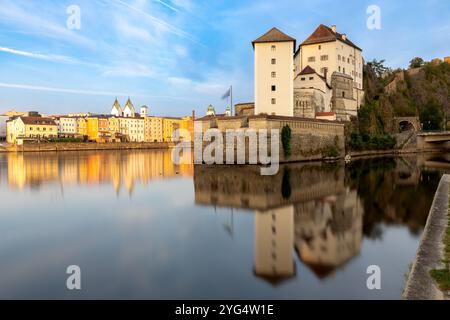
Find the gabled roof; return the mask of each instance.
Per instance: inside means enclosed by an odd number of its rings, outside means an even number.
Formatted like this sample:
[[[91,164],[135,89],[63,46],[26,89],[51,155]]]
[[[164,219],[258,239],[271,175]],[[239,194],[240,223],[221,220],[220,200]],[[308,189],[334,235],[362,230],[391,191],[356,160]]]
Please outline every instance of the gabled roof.
[[[315,69],[314,69],[308,65],[295,77],[295,79],[294,80],[298,78],[299,76],[306,75],[316,74],[319,78],[323,80],[327,86],[327,87],[331,89],[331,87],[327,82],[326,78],[320,74],[315,71]]]
[[[294,42],[294,49],[295,51],[296,43],[296,39],[289,36],[278,29],[274,27],[271,29],[263,35],[252,42],[253,47],[254,47],[255,43],[261,43],[280,42]]]
[[[309,65],[305,67],[299,74],[299,75],[303,75],[312,74],[316,73],[315,69],[311,68]]]
[[[335,41],[338,40],[343,42],[361,51],[363,50],[357,46],[351,41],[347,38],[345,40],[343,34],[341,34],[337,32],[332,32],[334,31],[330,28],[322,24],[320,24],[316,29],[300,46],[312,44],[322,43]]]

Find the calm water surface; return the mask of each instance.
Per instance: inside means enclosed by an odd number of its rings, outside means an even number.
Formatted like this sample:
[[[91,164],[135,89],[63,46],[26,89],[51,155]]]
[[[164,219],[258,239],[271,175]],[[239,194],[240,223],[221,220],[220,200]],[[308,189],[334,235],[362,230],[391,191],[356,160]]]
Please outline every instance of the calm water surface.
[[[0,298],[23,298],[192,299],[241,298],[268,299],[397,299],[401,296],[409,266],[414,258],[435,190],[447,164],[446,156],[430,157],[381,158],[355,161],[350,164],[308,163],[281,166],[278,176],[260,177],[258,168],[246,166],[236,167],[174,166],[169,151],[108,152],[0,154]],[[75,292],[66,289],[66,268],[70,265],[79,265],[82,273],[82,290]],[[369,291],[366,286],[366,270],[369,265],[379,265],[382,272],[382,290]]]

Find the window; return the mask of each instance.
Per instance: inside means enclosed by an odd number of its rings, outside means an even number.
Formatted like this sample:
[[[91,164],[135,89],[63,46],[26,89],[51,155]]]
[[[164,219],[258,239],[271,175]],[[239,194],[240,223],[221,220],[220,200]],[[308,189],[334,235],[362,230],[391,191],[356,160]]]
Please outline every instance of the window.
[[[308,57],[308,62],[315,62],[315,57]]]
[[[276,59],[274,58],[271,59],[271,64],[274,65],[276,64]]]
[[[325,76],[327,74],[328,70],[328,68],[326,67],[322,68],[321,69],[321,73]]]
[[[345,68],[343,68],[343,72],[345,75]]]
[[[271,99],[271,104],[274,105],[276,104],[276,99],[274,98]]]
[[[348,58],[347,58],[347,63],[351,64],[350,63],[350,59]]]
[[[302,76],[301,81],[305,81],[305,77],[303,77]]]
[[[341,68],[342,67],[338,66],[338,71],[341,72]]]
[[[272,78],[276,78],[276,72],[271,72],[271,76]]]
[[[271,46],[271,51],[276,51],[276,46],[274,45]]]
[[[340,62],[341,59],[341,55],[338,55],[338,59]]]
[[[309,77],[309,80],[314,80],[314,77]]]
[[[320,46],[319,44],[318,49],[321,50],[321,45]]]
[[[328,55],[322,55],[321,57],[321,61],[327,61],[328,59]]]
[[[342,97],[345,98],[345,91],[342,91]]]
[[[276,91],[276,86],[274,85],[271,86],[271,90],[272,92]]]

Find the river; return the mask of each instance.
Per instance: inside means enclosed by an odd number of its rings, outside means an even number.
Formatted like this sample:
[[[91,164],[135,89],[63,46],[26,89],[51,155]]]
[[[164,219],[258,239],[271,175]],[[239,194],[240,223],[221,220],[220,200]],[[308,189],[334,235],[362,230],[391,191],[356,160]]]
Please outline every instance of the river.
[[[212,166],[173,165],[170,151],[122,151],[39,153],[0,153],[0,298],[7,299],[92,299],[96,298],[115,299],[400,299],[410,265],[413,261],[433,197],[441,176],[449,165],[445,156],[415,156],[354,160],[350,164],[317,162],[282,165],[277,176],[259,176],[259,169],[251,166]],[[80,266],[81,274],[81,290],[68,290],[66,268],[72,265]],[[381,273],[381,290],[368,290],[367,285],[367,268],[373,265],[379,266]]]

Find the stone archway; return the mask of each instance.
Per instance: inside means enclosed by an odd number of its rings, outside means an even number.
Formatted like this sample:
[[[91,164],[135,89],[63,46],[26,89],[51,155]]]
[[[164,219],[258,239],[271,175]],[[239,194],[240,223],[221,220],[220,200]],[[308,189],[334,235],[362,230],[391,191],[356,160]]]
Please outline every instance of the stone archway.
[[[394,118],[394,119],[398,133],[410,131],[414,131],[416,132],[421,131],[421,127],[420,122],[418,117],[398,117]]]

